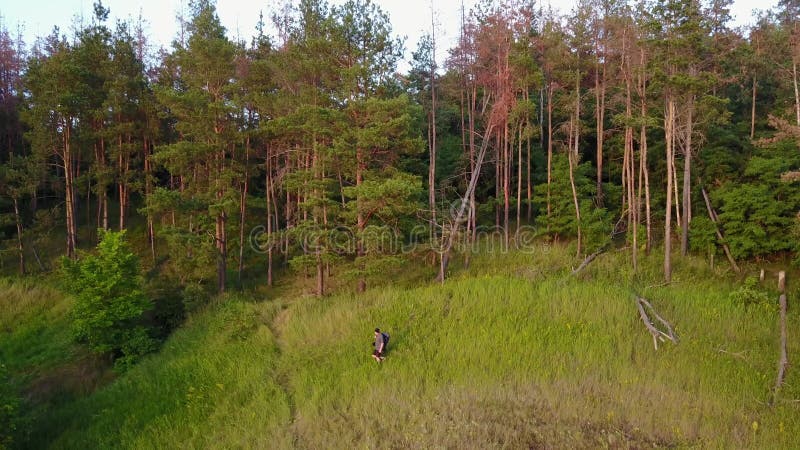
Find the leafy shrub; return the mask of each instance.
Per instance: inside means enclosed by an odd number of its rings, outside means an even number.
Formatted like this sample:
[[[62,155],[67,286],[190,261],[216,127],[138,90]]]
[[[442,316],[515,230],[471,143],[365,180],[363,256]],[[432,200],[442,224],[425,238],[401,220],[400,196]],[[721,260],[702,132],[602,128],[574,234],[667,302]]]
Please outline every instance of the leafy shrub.
[[[184,309],[188,314],[195,311],[209,302],[210,298],[209,294],[201,284],[197,283],[190,283],[183,288],[182,299]]]
[[[800,163],[795,142],[782,142],[764,149],[761,156],[755,156],[749,160],[741,178],[726,184],[711,195],[719,205],[719,217],[727,241],[734,257],[744,258],[794,250],[796,246],[794,240],[786,238],[786,234],[796,220],[797,212],[800,207],[800,185],[795,182],[782,182],[782,174],[797,167]]]
[[[785,232],[792,224],[794,209],[793,203],[779,199],[774,188],[764,184],[743,184],[722,190],[719,195],[722,202],[720,218],[733,256],[737,258],[745,258],[773,253],[791,249],[793,243],[785,238]]]
[[[5,366],[0,363],[0,449],[10,448],[13,442],[13,434],[16,429],[16,418],[19,405],[19,398],[11,385]]]
[[[123,369],[131,364],[140,356],[153,350],[155,345],[142,321],[143,313],[152,308],[152,303],[144,294],[138,259],[132,252],[124,239],[124,232],[102,232],[96,255],[86,255],[78,261],[63,260],[63,272],[67,288],[76,298],[72,313],[74,337],[79,341],[87,343],[91,350],[97,353],[111,353],[119,363],[118,368]]]
[[[578,227],[571,184],[569,180],[569,161],[565,155],[554,155],[553,160],[553,182],[550,190],[551,208],[551,215],[542,214],[535,220],[541,234],[556,239],[576,237]],[[590,163],[582,163],[575,168],[574,177],[576,190],[580,199],[579,203],[584,252],[591,253],[607,245],[610,241],[610,236],[613,229],[612,215],[607,209],[597,207],[590,198],[595,198],[597,191]],[[547,211],[547,184],[541,184],[534,187],[536,194],[534,202],[540,211]],[[613,186],[608,186],[607,195],[612,195]]]
[[[730,298],[734,303],[742,305],[746,307],[752,305],[768,304],[770,300],[768,294],[758,289],[758,281],[754,276],[746,279],[743,285],[737,290],[730,293]]]
[[[166,339],[170,334],[174,330],[183,323],[185,316],[185,310],[183,300],[183,289],[176,279],[165,277],[157,277],[148,281],[145,290],[145,295],[153,301],[153,308],[149,314],[149,322],[156,338],[161,339]]]
[[[715,225],[708,217],[704,216],[693,217],[689,233],[689,242],[692,249],[693,250],[707,254],[712,254],[716,253],[717,243],[717,239]]]

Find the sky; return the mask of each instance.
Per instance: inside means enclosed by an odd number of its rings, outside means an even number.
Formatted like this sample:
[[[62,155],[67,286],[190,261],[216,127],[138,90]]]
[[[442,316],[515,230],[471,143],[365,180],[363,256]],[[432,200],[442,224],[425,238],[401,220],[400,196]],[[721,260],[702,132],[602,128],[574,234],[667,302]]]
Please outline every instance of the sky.
[[[405,58],[410,59],[420,37],[431,30],[431,12],[433,8],[436,24],[437,46],[442,49],[437,56],[437,60],[443,61],[446,51],[457,39],[461,13],[461,2],[457,0],[373,0],[389,15],[395,34],[405,38]],[[93,0],[0,0],[0,20],[13,34],[21,24],[26,43],[31,44],[35,37],[49,34],[55,24],[62,32],[71,33],[73,25],[82,15],[87,23],[91,19]],[[176,17],[181,9],[186,8],[189,0],[106,0],[102,3],[111,10],[111,19],[136,19],[141,13],[146,21],[148,33],[156,47],[163,46],[168,47],[177,34],[178,28]],[[221,22],[227,29],[230,37],[248,41],[254,33],[260,10],[267,19],[271,11],[283,1],[269,0],[217,0],[217,9]],[[735,25],[746,25],[753,22],[753,9],[768,9],[776,4],[778,0],[734,0],[731,10]],[[576,0],[541,0],[549,3],[553,8],[565,13],[573,8]],[[469,9],[477,0],[464,0],[465,8]],[[331,0],[331,4],[340,4],[345,0]],[[402,63],[400,69],[407,69],[407,63]]]

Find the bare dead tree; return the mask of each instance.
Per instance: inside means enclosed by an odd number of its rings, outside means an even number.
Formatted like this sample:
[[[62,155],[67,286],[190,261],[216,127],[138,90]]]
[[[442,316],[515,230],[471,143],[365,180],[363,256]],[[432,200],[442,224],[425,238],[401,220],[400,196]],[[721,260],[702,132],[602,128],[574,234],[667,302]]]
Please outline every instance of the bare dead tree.
[[[490,120],[485,134],[482,138],[482,143],[475,162],[475,169],[472,171],[469,184],[463,196],[460,201],[460,205],[455,217],[453,217],[448,231],[443,240],[444,244],[441,250],[440,270],[436,280],[443,283],[445,279],[450,257],[450,253],[461,224],[464,220],[464,216],[478,182],[488,146],[490,141],[489,137],[494,129],[494,121]]]
[[[731,254],[729,246],[724,241],[724,237],[718,225],[718,218],[716,213],[713,209],[709,199],[709,197],[704,187],[701,187],[701,191],[704,198],[705,203],[710,220],[712,221],[715,227],[715,233],[722,246],[726,256],[731,265],[736,272],[740,272],[739,268]]]

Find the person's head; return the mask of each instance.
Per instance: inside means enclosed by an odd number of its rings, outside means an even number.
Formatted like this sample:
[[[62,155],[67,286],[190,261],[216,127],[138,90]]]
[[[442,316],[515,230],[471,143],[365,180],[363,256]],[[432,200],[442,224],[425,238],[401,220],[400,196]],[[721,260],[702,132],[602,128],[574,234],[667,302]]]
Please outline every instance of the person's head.
[[[379,328],[375,328],[375,333],[376,335],[380,333],[380,329]]]

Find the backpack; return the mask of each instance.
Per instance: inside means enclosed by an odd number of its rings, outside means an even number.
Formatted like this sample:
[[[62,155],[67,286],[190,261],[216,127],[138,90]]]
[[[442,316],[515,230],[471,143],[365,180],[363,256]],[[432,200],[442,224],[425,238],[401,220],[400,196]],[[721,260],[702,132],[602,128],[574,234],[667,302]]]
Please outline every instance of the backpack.
[[[384,350],[385,352],[388,347],[388,344],[390,337],[388,333],[382,332],[382,334],[384,345]]]

